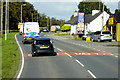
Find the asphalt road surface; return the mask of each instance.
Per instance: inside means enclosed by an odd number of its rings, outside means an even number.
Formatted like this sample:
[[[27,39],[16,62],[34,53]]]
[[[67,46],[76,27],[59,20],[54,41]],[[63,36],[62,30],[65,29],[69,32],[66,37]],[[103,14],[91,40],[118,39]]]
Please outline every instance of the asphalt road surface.
[[[42,55],[43,56],[32,57],[31,54],[31,44],[23,44],[22,41],[22,37],[21,35],[17,35],[18,42],[19,42],[23,51],[25,60],[24,68],[20,77],[21,78],[112,78],[110,79],[118,78],[118,57],[115,57],[113,52],[109,50],[108,51],[102,51],[100,46],[96,45],[97,43],[87,43],[83,41],[82,40],[80,44],[80,41],[72,40],[64,38],[59,37],[55,38],[53,35],[53,34],[45,33],[41,33],[40,37],[46,37],[47,34],[52,35],[52,37],[50,36],[49,36],[52,40],[55,48],[55,52],[58,54],[56,56]],[[117,52],[115,52],[116,54],[117,56]],[[115,48],[116,50],[118,49],[116,48]],[[102,44],[104,44],[103,42]]]

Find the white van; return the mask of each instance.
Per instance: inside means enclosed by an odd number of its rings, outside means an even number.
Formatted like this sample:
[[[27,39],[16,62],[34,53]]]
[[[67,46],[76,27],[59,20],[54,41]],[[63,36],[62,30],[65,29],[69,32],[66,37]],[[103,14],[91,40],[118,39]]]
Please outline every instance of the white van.
[[[23,41],[23,43],[28,42],[32,42],[34,38],[39,38],[40,36],[39,30],[40,32],[39,27],[39,26],[38,22],[25,22],[23,26],[23,34],[24,32],[23,37],[22,43]]]

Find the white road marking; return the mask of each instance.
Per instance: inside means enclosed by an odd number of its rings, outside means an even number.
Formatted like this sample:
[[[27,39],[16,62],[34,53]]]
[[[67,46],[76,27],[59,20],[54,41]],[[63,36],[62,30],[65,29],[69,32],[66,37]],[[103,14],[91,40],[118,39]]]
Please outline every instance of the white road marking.
[[[107,51],[102,51],[105,52]]]
[[[93,78],[97,78],[96,77],[90,70],[86,70],[89,72],[87,73],[90,73]]]
[[[73,57],[67,53],[64,53],[70,57]]]
[[[85,66],[81,63],[81,62],[76,59],[74,60],[78,63],[83,67]]]
[[[63,52],[63,50],[59,49],[60,48],[56,48],[60,51]]]
[[[97,50],[100,51],[102,50]]]
[[[59,55],[59,53],[56,54]]]
[[[118,59],[118,56],[114,56],[117,57]]]
[[[24,55],[21,47],[16,37],[17,33],[15,36],[15,39],[17,43],[21,53],[22,57],[22,62],[20,70],[18,75],[17,76],[17,80],[19,80],[20,77],[24,67]]]
[[[76,55],[78,54],[76,53],[75,53]]]
[[[95,49],[97,48],[92,48]]]

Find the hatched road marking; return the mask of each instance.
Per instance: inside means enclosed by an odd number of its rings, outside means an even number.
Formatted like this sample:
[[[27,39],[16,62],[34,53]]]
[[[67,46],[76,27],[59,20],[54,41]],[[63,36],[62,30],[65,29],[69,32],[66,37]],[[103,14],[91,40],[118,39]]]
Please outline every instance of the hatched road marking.
[[[55,56],[66,56],[73,57],[70,55],[83,56],[112,56],[112,54],[104,53],[99,53],[101,52],[96,53],[90,52],[57,52],[57,55]],[[24,57],[32,57],[32,54],[24,54]]]

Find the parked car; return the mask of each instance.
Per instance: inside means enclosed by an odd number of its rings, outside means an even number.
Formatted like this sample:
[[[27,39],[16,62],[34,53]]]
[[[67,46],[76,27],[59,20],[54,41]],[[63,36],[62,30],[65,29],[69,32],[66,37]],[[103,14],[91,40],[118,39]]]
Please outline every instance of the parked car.
[[[45,29],[44,27],[43,32],[49,32],[49,31],[46,27]]]
[[[82,36],[82,40],[86,40],[86,37],[90,36],[91,37],[94,33],[95,32],[90,32],[92,33],[89,33],[85,35]]]
[[[35,56],[33,55],[43,54],[47,54],[47,53],[51,55],[55,55],[54,48],[52,43],[54,43],[49,39],[51,38],[37,38],[36,40],[35,38],[32,44],[32,55]]]
[[[91,41],[99,41],[97,42],[106,41],[110,41],[111,43],[112,39],[112,33],[111,35],[110,31],[106,31],[108,30],[104,31],[97,31],[94,33],[95,34],[91,36]]]

